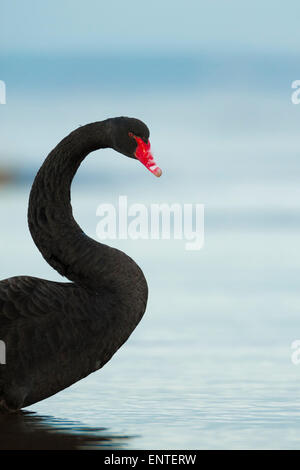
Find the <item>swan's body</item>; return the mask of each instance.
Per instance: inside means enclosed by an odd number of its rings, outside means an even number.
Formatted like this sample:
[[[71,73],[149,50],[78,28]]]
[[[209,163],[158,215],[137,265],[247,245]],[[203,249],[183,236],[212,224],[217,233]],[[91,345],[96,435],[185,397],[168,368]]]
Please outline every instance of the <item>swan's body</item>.
[[[72,180],[80,164],[87,154],[100,148],[111,147],[130,157],[135,158],[137,149],[136,136],[148,143],[149,131],[141,121],[128,118],[116,118],[81,127],[70,134],[50,153],[36,177],[31,191],[28,215],[29,226],[33,239],[47,262],[62,275],[70,279],[71,283],[52,282],[32,277],[14,277],[0,282],[0,339],[6,343],[6,365],[0,365],[0,409],[14,411],[44,399],[67,387],[103,366],[128,338],[141,319],[145,311],[148,293],[147,284],[141,269],[125,253],[95,241],[84,234],[73,218],[70,200],[70,188]]]

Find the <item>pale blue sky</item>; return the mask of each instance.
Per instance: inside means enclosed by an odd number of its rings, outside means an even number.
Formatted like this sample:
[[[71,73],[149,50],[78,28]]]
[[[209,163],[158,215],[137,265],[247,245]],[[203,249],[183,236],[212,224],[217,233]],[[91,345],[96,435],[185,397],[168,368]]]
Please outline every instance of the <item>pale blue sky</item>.
[[[1,30],[0,34],[2,50],[8,52],[16,51],[37,52],[76,53],[100,51],[131,51],[134,55],[136,51],[153,52],[173,52],[211,48],[219,50],[271,50],[275,53],[281,52],[294,53],[299,50],[300,38],[299,17],[300,5],[298,0],[253,0],[249,1],[233,0],[153,0],[149,1],[137,0],[53,0],[49,1],[33,0],[1,0]]]

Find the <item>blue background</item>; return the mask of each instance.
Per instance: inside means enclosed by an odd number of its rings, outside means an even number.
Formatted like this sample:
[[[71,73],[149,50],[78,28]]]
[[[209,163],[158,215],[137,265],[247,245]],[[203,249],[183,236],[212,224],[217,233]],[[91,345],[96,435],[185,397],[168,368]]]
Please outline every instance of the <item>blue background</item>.
[[[13,175],[11,184],[0,186],[1,237],[0,252],[2,278],[23,273],[58,280],[59,276],[48,267],[35,248],[26,227],[27,200],[33,177],[45,157],[58,141],[79,125],[113,116],[126,115],[143,119],[150,128],[152,149],[164,175],[159,181],[137,163],[116,155],[110,150],[95,153],[86,159],[74,181],[72,197],[75,216],[85,231],[96,239],[96,207],[103,202],[117,203],[118,195],[127,195],[130,203],[205,203],[205,247],[199,252],[185,252],[183,240],[117,240],[111,244],[125,251],[137,261],[145,272],[150,287],[150,299],[145,317],[128,342],[104,369],[57,395],[29,409],[54,417],[73,430],[71,419],[83,426],[103,426],[114,437],[126,436],[126,448],[299,448],[299,368],[291,362],[291,343],[300,336],[299,257],[299,135],[300,107],[291,103],[292,82],[299,78],[299,3],[295,1],[151,1],[55,1],[48,2],[11,0],[1,3],[0,77],[7,85],[7,104],[0,106],[0,168]],[[55,428],[59,426],[49,418],[46,424]]]

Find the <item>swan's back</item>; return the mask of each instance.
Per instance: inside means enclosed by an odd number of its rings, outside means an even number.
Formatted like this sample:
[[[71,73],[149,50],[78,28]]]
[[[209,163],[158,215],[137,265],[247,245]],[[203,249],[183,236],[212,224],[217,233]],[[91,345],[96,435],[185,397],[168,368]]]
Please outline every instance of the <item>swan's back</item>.
[[[6,365],[0,365],[0,406],[14,410],[24,407],[48,397],[67,387],[103,366],[128,338],[142,317],[146,306],[142,301],[134,307],[113,293],[105,290],[98,294],[93,294],[72,283],[53,282],[31,277],[15,277],[0,282],[0,336],[6,347]]]

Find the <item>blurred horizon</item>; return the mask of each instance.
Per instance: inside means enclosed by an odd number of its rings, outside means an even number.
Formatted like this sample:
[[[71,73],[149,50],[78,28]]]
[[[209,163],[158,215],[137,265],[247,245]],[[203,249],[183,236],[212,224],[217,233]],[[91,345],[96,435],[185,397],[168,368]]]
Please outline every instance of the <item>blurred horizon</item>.
[[[268,145],[265,139],[270,138],[269,144],[274,152],[278,152],[277,138],[288,149],[294,148],[297,138],[297,118],[300,107],[291,103],[291,82],[298,77],[298,65],[293,56],[266,57],[262,54],[229,57],[207,53],[191,55],[135,57],[118,55],[109,57],[101,55],[69,56],[22,54],[0,55],[1,75],[7,86],[7,104],[0,107],[0,117],[2,132],[2,147],[0,151],[0,166],[19,172],[19,180],[31,178],[37,169],[37,165],[64,136],[80,125],[114,116],[123,115],[135,116],[145,121],[154,135],[153,145],[167,147],[175,153],[185,151],[182,139],[170,140],[172,134],[177,135],[184,122],[186,136],[185,141],[197,132],[199,141],[194,141],[194,153],[214,144],[215,138],[226,140],[226,144],[235,147],[242,144],[241,139],[247,140],[247,132],[254,131],[262,147]],[[230,144],[228,138],[233,130],[236,134]],[[163,124],[158,125],[157,115],[164,118]],[[186,151],[191,152],[190,139],[186,144]],[[248,152],[246,144],[242,151]],[[93,168],[89,176],[95,173]]]
[[[72,53],[63,54],[51,52],[46,53],[22,52],[4,53],[0,51],[1,69],[1,78],[14,90],[21,91],[35,89],[39,92],[54,89],[72,89],[76,87],[80,90],[86,86],[101,87],[105,90],[125,91],[130,92],[163,89],[167,87],[184,90],[186,86],[212,88],[217,85],[221,89],[237,90],[255,86],[265,92],[269,90],[280,92],[282,86],[290,85],[290,76],[297,76],[299,69],[297,61],[300,55],[293,53],[267,53],[263,51],[235,52],[223,52],[207,49],[201,51],[184,53],[180,52],[135,54],[118,52]]]
[[[235,152],[237,146],[247,155],[254,143],[253,152],[259,152],[258,145],[277,153],[282,145],[294,153],[299,108],[291,105],[291,82],[299,77],[298,63],[300,35],[296,12],[300,8],[296,0],[289,0],[283,6],[279,1],[263,2],[256,0],[242,3],[236,0],[214,2],[190,0],[184,3],[168,0],[162,3],[157,0],[149,3],[132,0],[125,2],[114,0],[108,4],[94,0],[87,0],[84,4],[78,0],[53,1],[49,4],[31,0],[3,0],[1,10],[3,21],[0,33],[0,79],[6,82],[7,105],[0,105],[0,123],[2,131],[2,144],[0,152],[0,167],[15,174],[18,182],[30,180],[46,155],[65,135],[80,125],[113,116],[124,115],[139,117],[149,126],[154,148],[172,163],[168,171],[179,169],[182,154],[187,154],[190,168],[198,162],[201,154],[216,152],[216,140],[226,152]],[[79,177],[92,179],[97,167],[89,164]],[[110,161],[104,164],[108,175],[117,174],[116,167]],[[209,163],[200,158],[205,175],[210,175]],[[221,153],[212,167],[223,166]],[[256,172],[247,160],[248,176]],[[279,175],[285,170],[275,157]],[[291,165],[297,170],[296,156],[291,156]],[[184,127],[182,138],[178,138],[178,132]]]

